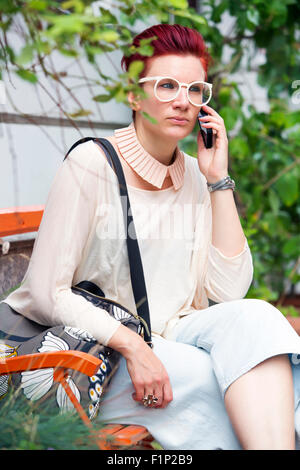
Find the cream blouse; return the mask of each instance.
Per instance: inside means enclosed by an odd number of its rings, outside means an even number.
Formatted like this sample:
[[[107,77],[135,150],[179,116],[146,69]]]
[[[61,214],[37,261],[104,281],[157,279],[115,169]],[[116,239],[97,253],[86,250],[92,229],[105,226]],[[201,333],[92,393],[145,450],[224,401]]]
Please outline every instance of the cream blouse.
[[[133,312],[137,312],[131,285],[122,207],[117,178],[100,147],[91,140],[76,147],[58,169],[50,190],[28,268],[20,287],[9,295],[4,301],[21,314],[34,321],[47,326],[66,325],[81,328],[90,332],[100,343],[107,344],[119,325],[107,312],[94,306],[84,298],[72,293],[71,286],[83,280],[93,281],[102,289],[107,297],[120,303]],[[205,178],[201,173],[196,159],[176,149],[175,162],[167,168],[144,150],[138,140],[133,123],[129,127],[115,131],[118,148],[124,158],[136,161],[135,171],[144,171],[144,178],[160,188],[167,173],[172,178],[173,186],[157,191],[146,190],[128,186],[128,192],[143,265],[151,319],[152,334],[171,339],[173,328],[180,317],[208,307],[208,298],[216,302],[223,302],[243,298],[246,294],[252,281],[253,271],[252,259],[247,240],[241,253],[232,257],[226,256],[211,244],[212,226],[210,198]]]

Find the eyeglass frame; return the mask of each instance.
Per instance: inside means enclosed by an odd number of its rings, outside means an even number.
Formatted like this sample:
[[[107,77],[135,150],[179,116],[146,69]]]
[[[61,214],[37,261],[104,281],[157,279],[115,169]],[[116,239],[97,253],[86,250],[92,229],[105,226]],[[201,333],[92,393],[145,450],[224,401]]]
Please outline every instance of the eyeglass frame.
[[[149,81],[156,80],[156,82],[154,86],[154,92],[155,96],[159,101],[164,102],[169,102],[175,100],[179,94],[183,85],[187,88],[187,97],[190,103],[195,106],[197,107],[201,107],[205,105],[209,102],[212,97],[212,87],[213,85],[214,84],[199,80],[194,81],[189,84],[182,82],[180,82],[176,79],[172,77],[168,76],[156,76],[154,77],[146,77],[139,79],[138,83],[144,83]],[[157,95],[156,89],[158,83],[160,79],[171,79],[178,83],[179,87],[177,92],[174,98],[165,100],[160,99]],[[194,83],[199,83],[203,84],[208,85],[210,91],[210,95],[207,101],[203,103],[199,104],[197,104],[193,103],[189,96],[188,90]]]

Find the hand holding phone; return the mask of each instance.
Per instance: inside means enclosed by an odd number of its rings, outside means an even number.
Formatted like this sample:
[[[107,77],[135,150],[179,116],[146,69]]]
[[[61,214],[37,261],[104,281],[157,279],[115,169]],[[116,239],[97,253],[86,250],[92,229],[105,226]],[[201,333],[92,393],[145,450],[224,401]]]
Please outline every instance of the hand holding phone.
[[[205,116],[209,114],[207,113],[201,109],[200,110],[197,117],[197,118],[200,130],[204,144],[206,148],[212,148],[213,142],[213,133],[212,128],[210,128],[202,127],[201,122],[199,119],[199,117]]]

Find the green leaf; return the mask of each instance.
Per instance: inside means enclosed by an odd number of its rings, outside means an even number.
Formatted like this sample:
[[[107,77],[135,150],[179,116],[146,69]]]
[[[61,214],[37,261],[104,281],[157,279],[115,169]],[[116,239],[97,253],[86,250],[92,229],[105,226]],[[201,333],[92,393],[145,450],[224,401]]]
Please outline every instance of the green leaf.
[[[17,70],[16,73],[23,79],[31,83],[36,83],[38,80],[37,76],[33,73],[27,70]]]
[[[260,15],[258,10],[252,7],[251,7],[247,10],[246,15],[249,22],[256,26],[258,26],[260,21]]]
[[[148,113],[144,112],[142,112],[142,115],[147,119],[153,124],[157,124],[157,120],[149,115]]]
[[[117,24],[118,22],[116,17],[110,12],[102,7],[100,7],[101,17],[102,22],[108,24]]]
[[[111,95],[101,94],[99,95],[97,95],[93,97],[93,100],[99,102],[108,102],[112,97]]]
[[[187,9],[189,5],[187,0],[169,0],[170,3],[173,7],[181,9]]]
[[[211,18],[214,22],[218,23],[221,21],[221,17],[224,12],[228,7],[228,2],[227,0],[219,2],[219,5],[215,5],[212,12],[212,18]]]
[[[279,111],[273,111],[270,115],[270,122],[276,125],[276,127],[284,127],[286,126],[287,118],[286,113],[278,110]]]
[[[29,62],[32,62],[33,58],[34,51],[34,47],[33,46],[28,44],[29,45],[24,46],[21,51],[19,55],[15,58],[15,63],[18,65],[23,65]]]
[[[82,1],[80,0],[69,0],[65,1],[62,1],[61,6],[64,10],[68,10],[73,9],[75,13],[83,13],[84,11],[84,5]]]
[[[286,127],[292,127],[300,123],[300,111],[296,111],[289,113],[286,117]]]
[[[114,50],[115,49],[111,46],[105,45],[106,44],[102,44],[98,46],[94,46],[86,45],[85,48],[87,55],[90,56],[100,55],[104,53],[105,52],[110,52]]]
[[[206,19],[202,16],[198,15],[187,10],[170,10],[170,13],[176,16],[188,19],[200,25],[202,25],[207,24],[207,23]]]
[[[218,97],[220,102],[222,106],[228,105],[231,97],[231,91],[229,87],[222,87],[219,92],[219,96]]]
[[[221,109],[219,113],[222,117],[224,119],[227,131],[228,131],[232,130],[237,122],[239,115],[239,110],[229,107],[226,106],[222,108]]]
[[[290,171],[282,175],[274,184],[276,188],[281,199],[286,206],[290,206],[296,202],[298,198],[298,175],[296,171]]]
[[[136,48],[138,53],[139,52],[140,55],[143,55],[147,57],[151,57],[153,53],[154,49],[153,46],[147,45]]]
[[[276,192],[271,188],[270,188],[268,192],[268,196],[269,202],[272,212],[276,215],[278,214],[280,206],[280,200]]]
[[[48,5],[47,1],[43,0],[30,0],[28,3],[28,7],[35,10],[41,11],[46,10],[46,9]]]
[[[283,246],[283,253],[288,255],[292,255],[296,257],[299,255],[300,239],[300,235],[298,235],[291,237]]]
[[[141,46],[148,45],[152,43],[153,41],[157,39],[157,36],[151,36],[153,37],[141,39],[139,43],[140,45]]]
[[[130,53],[128,54],[125,49],[124,51],[125,55],[129,55],[133,54],[138,53],[143,56],[147,56],[149,57],[153,56],[154,48],[151,44],[156,38],[157,40],[157,36],[151,36],[153,37],[142,39],[140,42],[138,47],[131,46],[128,51]]]
[[[126,92],[121,86],[119,87],[118,87],[116,92],[114,94],[114,99],[118,102],[124,102],[126,100],[127,96]]]
[[[68,15],[55,15],[57,16],[47,14],[43,16],[45,20],[49,22],[51,26],[47,31],[44,31],[44,34],[54,39],[62,35],[70,34],[83,33],[86,29],[88,25],[92,25],[97,22],[97,18],[93,16],[85,15],[74,14]]]
[[[144,64],[143,61],[136,60],[131,63],[129,67],[128,72],[129,77],[133,79],[137,79],[144,68]]]
[[[100,31],[98,34],[98,39],[101,40],[111,43],[116,42],[120,37],[120,35],[115,31],[107,29],[108,30]]]
[[[68,49],[61,47],[59,48],[59,52],[65,56],[70,57],[79,57],[79,52],[74,49]]]
[[[275,233],[278,232],[278,220],[277,215],[272,212],[265,212],[264,215],[263,223],[265,224],[265,228],[266,230],[270,235]]]
[[[249,147],[246,141],[241,137],[237,136],[229,140],[229,151],[231,156],[237,159],[242,159],[246,157],[249,153]]]
[[[93,111],[88,110],[80,109],[79,110],[73,113],[68,113],[68,116],[72,118],[75,118],[87,116],[94,113],[91,112]]]
[[[281,312],[284,316],[299,317],[300,315],[298,310],[293,306],[292,305],[288,306],[276,305],[276,308],[281,311]]]

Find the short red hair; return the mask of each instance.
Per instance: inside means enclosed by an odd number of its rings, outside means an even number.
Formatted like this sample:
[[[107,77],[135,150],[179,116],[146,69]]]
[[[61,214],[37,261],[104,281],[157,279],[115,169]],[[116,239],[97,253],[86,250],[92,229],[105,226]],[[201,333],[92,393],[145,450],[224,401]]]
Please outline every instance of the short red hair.
[[[212,59],[202,36],[198,31],[178,24],[157,24],[146,29],[134,37],[132,44],[133,45],[139,48],[141,40],[155,36],[158,38],[150,42],[154,49],[153,53],[151,57],[141,55],[138,53],[133,54],[128,57],[124,56],[121,61],[121,66],[124,71],[128,71],[130,64],[134,61],[139,60],[144,62],[144,68],[139,77],[144,77],[147,71],[147,66],[153,57],[171,54],[183,55],[190,54],[199,58],[205,73],[205,81],[207,78],[207,71]],[[135,115],[135,111],[133,111],[133,120]]]

